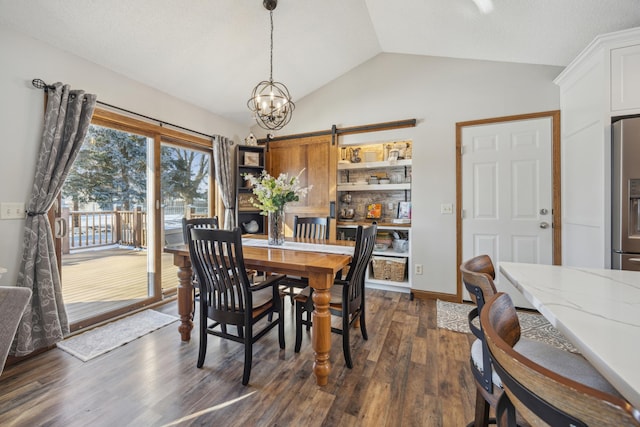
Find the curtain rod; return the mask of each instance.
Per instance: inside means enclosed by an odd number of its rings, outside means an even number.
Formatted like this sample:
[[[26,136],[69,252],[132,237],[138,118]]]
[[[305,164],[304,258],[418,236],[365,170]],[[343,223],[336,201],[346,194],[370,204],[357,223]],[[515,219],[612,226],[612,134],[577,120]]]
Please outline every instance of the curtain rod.
[[[409,127],[416,127],[417,119],[409,119],[403,120],[365,125],[342,128],[338,128],[333,124],[331,129],[318,131],[274,137],[269,137],[257,140],[261,143],[275,141],[279,141],[309,137],[328,135],[332,135],[332,145],[335,145],[335,139],[337,135],[373,132],[389,129],[393,129]]]
[[[214,136],[210,135],[197,131],[178,125],[177,125],[145,115],[116,106],[97,100],[96,102],[101,105],[144,118],[153,121],[158,122],[161,126],[166,125],[190,132],[203,136],[210,138],[214,138]],[[46,92],[50,89],[54,89],[54,86],[46,84],[43,80],[39,79],[33,79],[32,84],[35,88],[42,89]]]

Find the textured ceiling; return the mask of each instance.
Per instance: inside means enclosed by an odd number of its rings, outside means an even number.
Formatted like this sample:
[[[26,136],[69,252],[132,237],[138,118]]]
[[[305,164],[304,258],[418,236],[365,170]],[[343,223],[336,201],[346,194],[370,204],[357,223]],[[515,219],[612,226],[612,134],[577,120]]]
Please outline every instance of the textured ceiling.
[[[296,101],[381,52],[401,53],[565,66],[599,34],[640,26],[640,0],[493,0],[493,11],[483,14],[472,0],[280,0],[274,15],[274,79],[286,83]],[[227,118],[248,125],[252,122],[245,103],[253,86],[269,76],[269,15],[259,0],[0,0],[0,23]]]

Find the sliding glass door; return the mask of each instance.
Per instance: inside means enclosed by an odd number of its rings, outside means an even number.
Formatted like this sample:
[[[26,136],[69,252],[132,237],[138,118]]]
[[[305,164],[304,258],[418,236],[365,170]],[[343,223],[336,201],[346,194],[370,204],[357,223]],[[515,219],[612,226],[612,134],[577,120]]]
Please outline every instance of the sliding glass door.
[[[174,296],[179,278],[171,256],[162,252],[166,243],[182,242],[181,222],[183,217],[205,217],[214,213],[211,148],[211,141],[103,110],[97,109],[82,148],[66,180],[52,219],[60,268],[63,295],[72,331],[85,327]]]

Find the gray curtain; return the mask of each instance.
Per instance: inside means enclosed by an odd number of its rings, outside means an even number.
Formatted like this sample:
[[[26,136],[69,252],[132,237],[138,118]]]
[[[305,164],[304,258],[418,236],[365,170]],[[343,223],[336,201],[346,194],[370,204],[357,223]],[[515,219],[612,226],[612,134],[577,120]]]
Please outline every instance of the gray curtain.
[[[235,172],[232,165],[233,141],[225,137],[217,135],[213,137],[213,149],[215,172],[216,179],[225,208],[224,225],[224,229],[233,229],[236,225],[235,204],[236,206],[235,179]]]
[[[33,293],[32,301],[26,308],[16,334],[11,353],[16,356],[24,356],[40,348],[50,346],[61,340],[70,330],[61,292],[61,286],[52,233],[47,213],[52,206],[84,141],[96,103],[96,96],[79,90],[70,90],[70,86],[57,83],[47,90],[48,94],[43,133],[31,197],[29,201],[25,227],[23,255],[18,278],[17,286],[31,289]]]

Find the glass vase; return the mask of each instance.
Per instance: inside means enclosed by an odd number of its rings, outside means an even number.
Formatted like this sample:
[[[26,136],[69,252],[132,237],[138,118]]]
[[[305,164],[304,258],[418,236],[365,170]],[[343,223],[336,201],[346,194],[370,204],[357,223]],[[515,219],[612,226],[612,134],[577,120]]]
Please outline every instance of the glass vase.
[[[284,235],[285,224],[284,209],[280,208],[274,212],[269,212],[268,217],[268,245],[283,245],[285,240]]]

